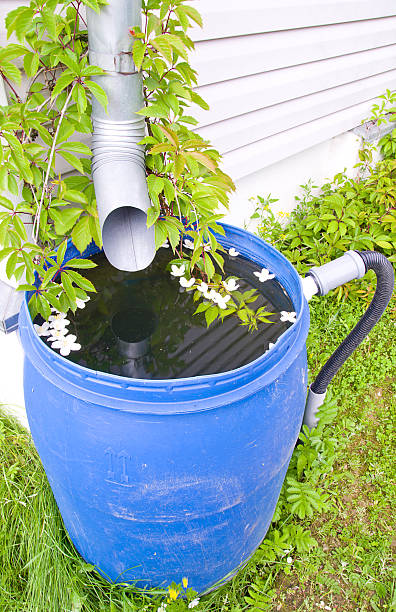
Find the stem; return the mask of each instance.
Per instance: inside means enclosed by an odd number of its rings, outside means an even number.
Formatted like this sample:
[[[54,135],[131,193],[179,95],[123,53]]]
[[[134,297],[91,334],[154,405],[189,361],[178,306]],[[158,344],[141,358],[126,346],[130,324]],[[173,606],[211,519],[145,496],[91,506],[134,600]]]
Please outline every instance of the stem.
[[[56,143],[60,128],[65,114],[74,89],[75,83],[74,83],[68,95],[64,105],[61,112],[60,117],[51,148],[49,157],[48,162],[46,174],[43,186],[40,200],[37,211],[35,217],[33,227],[33,237],[36,244],[37,244],[40,224],[40,217],[45,194],[47,187],[52,164],[53,159],[55,152]]]
[[[8,86],[14,94],[16,96],[18,104],[19,103],[23,102],[22,101],[20,97],[8,79],[4,74],[2,70],[0,68],[0,73],[3,79]]]
[[[182,223],[182,218],[181,211],[177,194],[176,181],[174,181],[173,184],[174,184],[175,194],[175,199],[177,204],[179,215],[180,222]]]
[[[76,11],[75,22],[74,20],[73,38],[73,50],[74,52],[76,33],[77,25],[79,14],[80,0],[78,0]]]

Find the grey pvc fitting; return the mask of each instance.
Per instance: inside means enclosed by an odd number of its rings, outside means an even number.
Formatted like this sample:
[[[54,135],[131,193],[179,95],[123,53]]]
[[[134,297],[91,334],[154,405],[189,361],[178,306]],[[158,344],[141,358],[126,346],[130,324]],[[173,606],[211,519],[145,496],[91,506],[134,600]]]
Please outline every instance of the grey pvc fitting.
[[[310,430],[314,428],[318,425],[318,420],[317,413],[320,407],[324,403],[327,392],[320,394],[315,393],[310,387],[309,389],[305,409],[303,420],[303,425],[307,425]]]
[[[113,266],[123,271],[134,271],[146,268],[152,261],[155,255],[155,240],[154,227],[147,228],[147,211],[151,204],[147,189],[144,148],[137,144],[145,135],[145,119],[135,113],[144,106],[141,75],[136,72],[131,55],[132,39],[128,29],[141,23],[141,0],[109,0],[109,4],[102,7],[99,14],[87,8],[87,19],[90,63],[97,65],[106,71],[106,75],[91,77],[106,91],[108,98],[107,112],[93,97],[92,110],[93,131],[92,144],[92,172],[105,255]]]
[[[308,275],[314,278],[319,290],[319,295],[325,295],[330,291],[338,287],[343,284],[355,279],[362,278],[365,274],[366,270],[364,262],[361,256],[355,251],[348,251],[342,256],[321,266],[310,269]]]

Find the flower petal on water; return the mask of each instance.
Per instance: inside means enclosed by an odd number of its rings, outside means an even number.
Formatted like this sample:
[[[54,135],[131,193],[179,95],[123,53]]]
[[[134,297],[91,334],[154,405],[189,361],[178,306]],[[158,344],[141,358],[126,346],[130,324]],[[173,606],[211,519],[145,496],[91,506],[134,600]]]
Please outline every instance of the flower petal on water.
[[[188,280],[183,276],[179,278],[179,281],[181,286],[187,288],[189,288],[193,286],[195,282],[195,278],[193,277]]]

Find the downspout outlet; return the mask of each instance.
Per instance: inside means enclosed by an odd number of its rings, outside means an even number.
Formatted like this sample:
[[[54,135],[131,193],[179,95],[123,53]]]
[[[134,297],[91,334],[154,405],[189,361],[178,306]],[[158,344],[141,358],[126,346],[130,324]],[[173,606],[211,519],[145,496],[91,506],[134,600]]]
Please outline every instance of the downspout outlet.
[[[108,99],[107,112],[94,98],[92,104],[93,137],[92,142],[92,172],[105,255],[113,266],[124,271],[136,271],[146,268],[152,261],[156,253],[154,226],[147,228],[147,212],[151,204],[147,189],[144,148],[137,143],[145,136],[145,119],[135,113],[144,106],[141,74],[136,71],[131,54],[132,40],[129,28],[141,23],[141,0],[109,0],[109,4],[102,7],[99,14],[87,8],[87,19],[90,63],[101,67],[107,74],[91,78],[106,91]]]

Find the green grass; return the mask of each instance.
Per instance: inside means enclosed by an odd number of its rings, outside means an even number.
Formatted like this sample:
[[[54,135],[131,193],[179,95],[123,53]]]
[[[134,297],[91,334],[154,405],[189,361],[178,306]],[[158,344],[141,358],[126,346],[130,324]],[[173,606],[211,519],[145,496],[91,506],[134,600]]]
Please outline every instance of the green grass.
[[[394,384],[391,379],[396,361],[394,343],[395,322],[390,309],[335,379],[330,397],[321,413],[321,423],[295,450],[270,532],[249,564],[227,585],[201,599],[195,611],[283,610],[288,611],[329,609],[340,611],[373,610],[377,612],[396,610],[392,588],[391,565],[394,500],[393,476],[394,422]],[[93,567],[83,562],[76,553],[65,532],[40,462],[28,435],[4,411],[0,418],[0,609],[4,612],[45,612],[156,611],[163,599],[161,593],[143,594],[134,589],[111,585],[98,576]],[[363,309],[363,304],[353,301],[337,304],[333,298],[313,299],[311,310],[312,320],[308,349],[311,374],[316,373],[357,320]],[[187,604],[180,599],[167,605],[166,612],[187,609]]]

